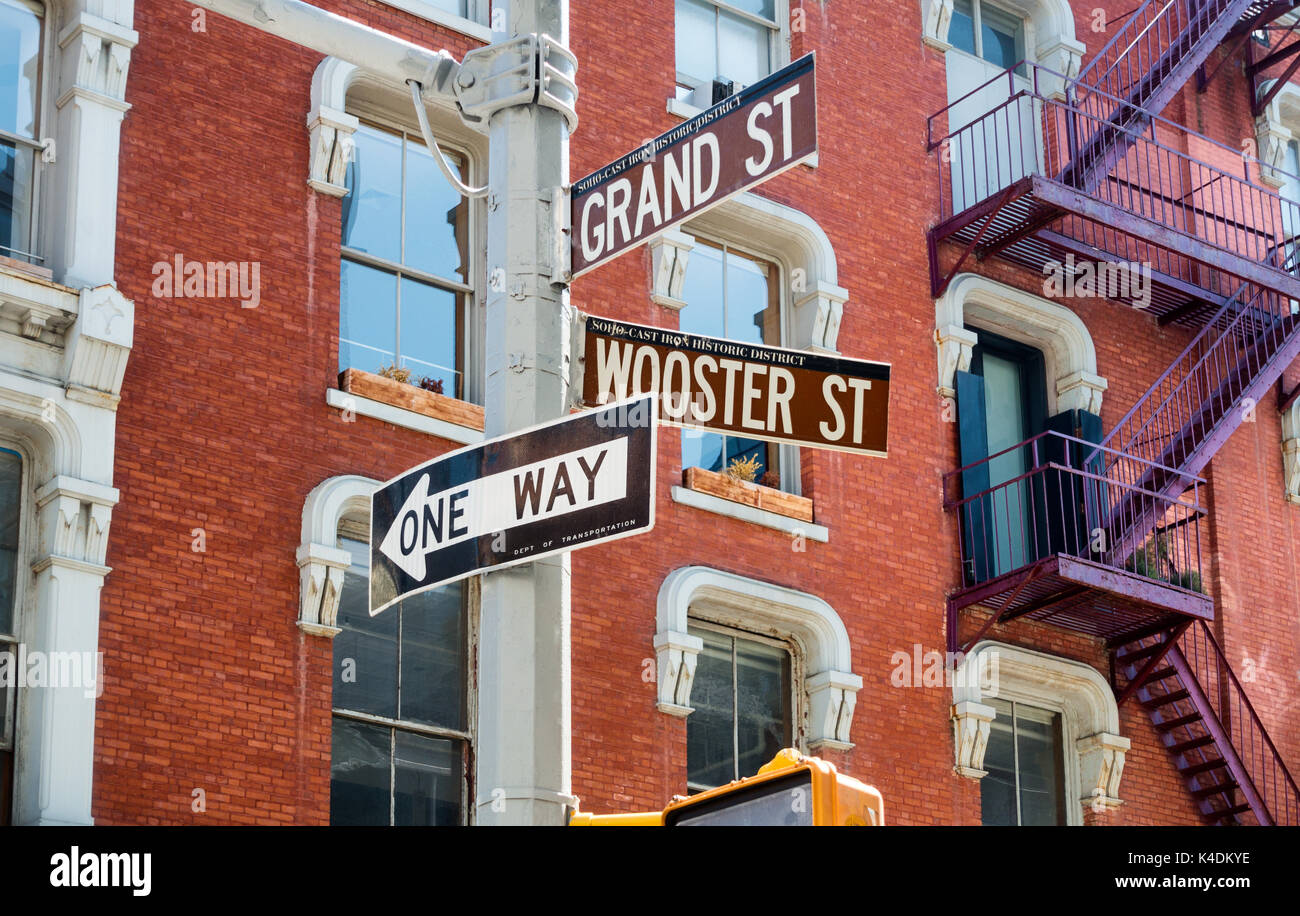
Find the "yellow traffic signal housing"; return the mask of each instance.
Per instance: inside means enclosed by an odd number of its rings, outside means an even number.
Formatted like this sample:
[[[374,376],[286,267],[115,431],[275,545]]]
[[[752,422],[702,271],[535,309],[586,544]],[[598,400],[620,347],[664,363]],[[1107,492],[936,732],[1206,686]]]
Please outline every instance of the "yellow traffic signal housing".
[[[569,826],[879,826],[884,824],[883,798],[877,790],[849,776],[838,774],[833,765],[816,757],[803,756],[793,749],[783,749],[755,775],[693,796],[676,798],[661,812],[603,815],[574,813]]]

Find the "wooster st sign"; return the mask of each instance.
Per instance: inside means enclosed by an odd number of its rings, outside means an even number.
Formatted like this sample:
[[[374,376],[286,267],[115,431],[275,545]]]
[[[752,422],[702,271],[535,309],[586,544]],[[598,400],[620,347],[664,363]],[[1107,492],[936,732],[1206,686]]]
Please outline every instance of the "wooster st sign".
[[[374,616],[402,598],[484,571],[532,561],[566,550],[645,532],[653,527],[655,429],[649,397],[565,418],[444,455],[382,484],[372,495],[370,613]]]
[[[571,276],[578,276],[692,216],[716,206],[728,198],[809,159],[817,150],[816,98],[814,56],[810,54],[750,86],[614,162],[573,183],[571,198]]]
[[[776,442],[818,447],[885,457],[887,452],[890,364],[751,344],[585,316],[579,322],[582,358],[576,369],[582,377],[575,381],[585,405],[597,406],[642,393],[655,394],[659,400],[658,418],[664,422]]]

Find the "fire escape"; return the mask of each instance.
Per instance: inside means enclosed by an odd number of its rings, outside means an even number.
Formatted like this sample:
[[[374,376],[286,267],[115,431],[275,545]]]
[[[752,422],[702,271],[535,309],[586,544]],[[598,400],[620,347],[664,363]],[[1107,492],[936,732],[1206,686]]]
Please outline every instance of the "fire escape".
[[[997,257],[1041,273],[1050,262],[1141,263],[1151,267],[1149,299],[1129,284],[1128,304],[1144,308],[1159,322],[1197,330],[1192,342],[1100,442],[1050,431],[946,475],[945,507],[960,518],[963,581],[948,601],[949,650],[967,650],[993,627],[1019,618],[1040,621],[1106,640],[1118,700],[1144,706],[1207,823],[1300,824],[1300,791],[1212,633],[1213,599],[1205,593],[1200,566],[1203,468],[1300,352],[1300,206],[1251,180],[1252,160],[1159,115],[1194,75],[1205,85],[1207,57],[1222,44],[1230,51],[1246,46],[1248,77],[1291,57],[1283,83],[1300,64],[1300,42],[1255,61],[1250,38],[1300,3],[1263,0],[1146,0],[1075,80],[1023,62],[929,118],[929,147],[938,151],[942,212],[927,241],[935,297],[971,262]],[[956,111],[969,99],[982,114],[963,124]]]

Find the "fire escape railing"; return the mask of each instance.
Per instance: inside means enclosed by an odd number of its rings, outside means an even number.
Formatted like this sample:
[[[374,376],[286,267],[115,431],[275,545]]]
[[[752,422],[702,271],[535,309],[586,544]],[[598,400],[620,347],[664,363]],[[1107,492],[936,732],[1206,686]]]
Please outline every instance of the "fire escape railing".
[[[1018,86],[1014,67],[931,116],[926,127],[929,147],[943,150],[938,160],[940,224],[974,209],[1032,175],[1061,184],[1077,198],[1083,210],[1093,202],[1119,210],[1157,230],[1169,230],[1246,261],[1267,264],[1290,227],[1300,227],[1300,205],[1252,182],[1250,173],[1258,160],[1164,119],[1153,116],[1142,129],[1121,128],[1074,100],[1075,84],[1059,74],[1027,62],[1027,86]],[[1136,224],[1108,233],[1092,233],[1085,241],[1117,260],[1153,263],[1154,268],[1228,296],[1237,283],[1207,283],[1205,270],[1196,271],[1186,256],[1145,238],[1148,233]],[[965,124],[940,135],[937,122],[958,105],[1002,81],[1006,81],[1006,98]],[[1104,130],[1123,135],[1124,150],[1094,188],[1075,180],[1122,142],[1082,150],[1078,139]],[[1170,141],[1203,150],[1214,161],[1206,161],[1174,148]],[[1211,272],[1225,269],[1226,259],[1203,255]],[[1065,234],[1078,229],[1078,221],[1058,211]],[[1041,89],[1065,86],[1067,98],[1051,97]],[[1119,98],[1105,96],[1112,105],[1133,107]]]
[[[1150,463],[1059,432],[1045,432],[944,475],[944,508],[958,513],[961,529],[960,557],[968,586],[1022,569],[1054,555],[1072,556],[1198,594],[1202,592],[1200,520],[1206,512],[1199,502],[1200,478],[1194,478],[1189,492],[1176,498],[1099,474],[1101,460],[1130,462],[1173,474],[1173,468],[1152,468]],[[1132,528],[1136,517],[1150,521],[1149,536],[1140,544],[1116,550],[1122,534]],[[1009,474],[1006,480],[969,493],[972,480],[986,481]]]
[[[1300,790],[1227,660],[1222,649],[1204,621],[1197,620],[1185,631],[1178,643],[1179,652],[1171,654],[1171,661],[1177,669],[1186,666],[1187,671],[1179,670],[1180,678],[1186,683],[1191,681],[1199,685],[1229,745],[1227,749],[1239,762],[1250,781],[1241,786],[1262,824],[1268,821],[1283,825],[1300,825]],[[1263,801],[1264,811],[1260,813],[1258,801]],[[1252,790],[1257,799],[1249,799]]]

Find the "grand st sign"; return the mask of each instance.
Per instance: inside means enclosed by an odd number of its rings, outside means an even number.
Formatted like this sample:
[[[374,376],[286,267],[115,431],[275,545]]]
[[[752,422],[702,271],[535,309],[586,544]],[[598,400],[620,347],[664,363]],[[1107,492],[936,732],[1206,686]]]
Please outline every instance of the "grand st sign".
[[[817,152],[816,98],[814,56],[809,54],[573,184],[571,199],[572,252],[571,273],[575,278],[659,233],[807,160]]]
[[[657,395],[659,420],[666,423],[735,434],[749,438],[885,457],[887,453],[890,364],[738,342],[582,315],[579,324],[582,357],[575,369],[583,403],[589,406],[608,404],[635,394]]]

